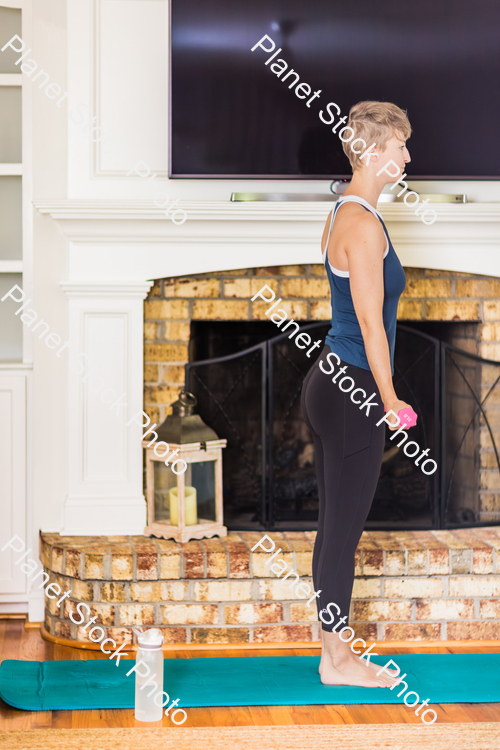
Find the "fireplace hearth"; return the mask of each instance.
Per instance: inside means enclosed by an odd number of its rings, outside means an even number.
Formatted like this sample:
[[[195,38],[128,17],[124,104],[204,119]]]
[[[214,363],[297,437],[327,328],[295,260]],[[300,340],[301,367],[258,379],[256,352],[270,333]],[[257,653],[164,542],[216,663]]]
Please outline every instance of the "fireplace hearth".
[[[301,416],[300,403],[301,384],[313,361],[270,321],[191,321],[190,361],[186,368],[186,387],[197,396],[201,417],[228,441],[224,465],[224,517],[228,528],[243,530],[267,529],[284,531],[316,529],[318,508],[312,437]],[[384,457],[376,493],[366,528],[380,530],[453,528],[485,524],[480,501],[483,465],[500,472],[494,432],[496,412],[489,410],[489,404],[497,404],[500,363],[480,358],[477,353],[477,322],[408,322],[398,325],[394,381],[398,396],[412,404],[420,419],[410,435],[439,466],[434,474],[426,476],[403,451],[387,428]],[[313,339],[325,338],[329,324],[299,320],[301,331],[308,331]]]

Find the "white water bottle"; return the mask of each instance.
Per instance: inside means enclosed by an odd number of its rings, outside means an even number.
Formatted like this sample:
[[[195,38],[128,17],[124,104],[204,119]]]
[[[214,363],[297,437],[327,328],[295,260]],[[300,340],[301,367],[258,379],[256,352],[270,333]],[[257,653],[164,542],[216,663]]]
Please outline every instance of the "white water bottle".
[[[162,720],[163,686],[163,657],[162,646],[164,639],[161,631],[157,628],[151,628],[147,630],[137,629],[133,630],[138,635],[139,647],[136,655],[135,690],[135,719],[144,722],[154,722]]]

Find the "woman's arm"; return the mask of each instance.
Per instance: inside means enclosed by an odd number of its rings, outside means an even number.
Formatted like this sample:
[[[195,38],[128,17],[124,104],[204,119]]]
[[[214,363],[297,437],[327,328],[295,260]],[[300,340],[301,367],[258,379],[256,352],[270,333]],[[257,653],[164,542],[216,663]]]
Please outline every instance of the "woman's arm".
[[[383,321],[384,282],[383,277],[383,256],[386,245],[386,238],[379,221],[372,214],[353,212],[348,222],[344,236],[348,238],[343,244],[348,258],[350,288],[354,307],[364,341],[366,354],[370,368],[380,392],[386,411],[391,409],[395,413],[410,405],[398,399],[393,386],[389,347]]]

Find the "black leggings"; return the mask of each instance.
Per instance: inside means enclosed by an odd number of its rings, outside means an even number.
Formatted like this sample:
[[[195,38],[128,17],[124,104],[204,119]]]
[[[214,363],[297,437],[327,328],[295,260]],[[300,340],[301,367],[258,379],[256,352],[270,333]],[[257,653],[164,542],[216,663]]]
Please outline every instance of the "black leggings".
[[[383,403],[371,371],[346,364],[333,355],[326,359],[331,350],[326,345],[322,353],[305,378],[302,393],[302,412],[306,423],[313,435],[319,499],[319,513],[318,528],[313,557],[313,579],[315,591],[322,590],[317,602],[319,612],[328,608],[329,603],[337,604],[340,611],[333,604],[323,615],[322,629],[331,632],[338,624],[338,618],[346,617],[343,626],[347,625],[354,577],[354,557],[373,499],[380,472],[385,439],[385,424],[375,425],[384,415]],[[363,403],[366,399],[355,392],[356,388],[363,389],[368,397],[373,394],[372,402],[378,405],[360,409],[351,399],[351,394]],[[355,383],[347,394],[338,388],[344,378],[343,389],[349,388],[349,376]],[[332,379],[345,364],[347,369],[334,383]],[[321,361],[325,370],[332,373],[327,375],[318,367]]]

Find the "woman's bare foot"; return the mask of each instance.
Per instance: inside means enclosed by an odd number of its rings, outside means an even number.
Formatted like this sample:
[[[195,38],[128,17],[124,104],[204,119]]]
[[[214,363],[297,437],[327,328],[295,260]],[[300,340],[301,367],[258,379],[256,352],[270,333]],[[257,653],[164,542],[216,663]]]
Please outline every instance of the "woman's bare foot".
[[[383,665],[379,665],[374,663],[369,663],[368,665],[375,673],[379,671]],[[398,672],[398,670],[391,669],[385,670],[387,674],[387,672],[394,677],[398,677],[396,676],[401,672]],[[367,660],[362,660],[365,661]]]
[[[320,628],[321,640],[321,656],[318,671],[321,676],[323,671],[325,659],[325,646],[323,634],[324,632],[322,628]],[[379,665],[363,660],[362,663],[364,663],[371,669],[374,674],[379,671],[381,667]],[[389,669],[385,671],[387,672],[395,678],[396,678],[399,673],[397,670]]]
[[[321,675],[321,682],[326,685],[344,685],[370,687],[392,687],[400,681],[385,672],[377,676],[376,672],[381,670],[380,666],[362,661],[352,653],[348,645],[340,640],[337,634],[324,631],[323,635],[324,657]]]
[[[398,682],[396,679],[385,674],[377,675],[370,667],[362,662],[356,657],[347,657],[346,659],[337,661],[335,667],[332,659],[326,661],[321,676],[321,682],[325,685],[343,685],[369,687],[373,687],[390,688]]]

